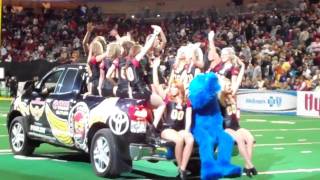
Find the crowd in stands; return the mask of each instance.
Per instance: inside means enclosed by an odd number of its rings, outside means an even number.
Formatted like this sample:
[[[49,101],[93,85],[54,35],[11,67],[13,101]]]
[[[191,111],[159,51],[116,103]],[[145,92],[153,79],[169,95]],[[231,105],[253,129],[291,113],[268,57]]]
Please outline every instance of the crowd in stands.
[[[273,89],[298,90],[313,90],[320,91],[320,3],[310,4],[306,1],[301,1],[296,8],[285,11],[274,10],[270,12],[254,12],[241,15],[221,17],[212,12],[207,12],[203,14],[181,13],[172,18],[161,18],[148,21],[142,18],[124,17],[114,17],[103,15],[98,8],[90,8],[82,6],[74,10],[55,10],[45,7],[39,12],[32,9],[16,9],[7,7],[3,7],[2,28],[2,41],[0,53],[1,62],[22,62],[38,60],[46,60],[50,62],[58,62],[62,64],[72,62],[85,61],[86,57],[82,47],[82,40],[86,32],[88,22],[94,22],[94,34],[104,36],[109,42],[115,38],[109,32],[113,29],[117,29],[120,35],[129,32],[134,39],[139,42],[145,42],[146,37],[152,30],[149,25],[155,23],[161,26],[168,40],[165,52],[165,58],[168,62],[174,58],[179,47],[189,42],[201,42],[203,54],[207,55],[207,34],[211,29],[216,32],[215,41],[216,46],[221,49],[232,45],[237,53],[243,60],[246,65],[246,69],[244,79],[241,85],[242,88]]]

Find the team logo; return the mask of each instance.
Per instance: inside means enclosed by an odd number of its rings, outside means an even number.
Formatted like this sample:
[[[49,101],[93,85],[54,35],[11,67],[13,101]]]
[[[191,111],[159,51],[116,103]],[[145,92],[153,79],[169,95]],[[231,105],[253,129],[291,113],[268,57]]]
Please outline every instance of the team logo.
[[[81,103],[77,103],[71,110],[69,116],[70,133],[73,134],[74,142],[75,142],[75,146],[87,152],[88,151],[87,142],[87,137],[86,139],[87,132],[89,128],[88,122],[89,120],[89,111],[90,113],[88,106],[83,102],[79,102]]]
[[[43,114],[45,109],[45,101],[43,101],[39,98],[35,98],[37,99],[31,101],[30,106],[30,112],[32,116],[33,116],[36,121],[40,121],[39,120]]]
[[[125,134],[128,130],[129,126],[129,119],[127,115],[124,112],[120,111],[116,113],[109,118],[109,127],[113,133],[117,135],[121,135]]]
[[[71,101],[55,100],[52,103],[52,107],[55,112],[55,114],[59,115],[66,116],[69,114],[70,102]]]

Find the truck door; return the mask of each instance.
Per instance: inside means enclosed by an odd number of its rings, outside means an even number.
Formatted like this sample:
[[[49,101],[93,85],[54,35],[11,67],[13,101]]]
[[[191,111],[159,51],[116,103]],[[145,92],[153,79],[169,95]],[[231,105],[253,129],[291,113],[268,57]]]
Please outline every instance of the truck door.
[[[59,81],[61,81],[62,78],[64,73],[64,68],[57,68],[48,73],[37,85],[33,93],[31,94],[29,107],[30,113],[30,128],[29,135],[44,139],[51,142],[55,142],[55,138],[52,137],[52,134],[51,129],[46,117],[46,103],[47,99],[50,95],[52,93],[57,89]]]
[[[74,146],[73,138],[73,134],[71,130],[70,132],[69,114],[70,111],[77,101],[77,98],[80,92],[78,84],[81,80],[80,71],[76,68],[67,68],[64,74],[62,79],[57,86],[57,88],[54,93],[51,93],[48,97],[46,101],[46,116],[47,120],[50,125],[53,136],[57,139],[58,143],[68,146]]]

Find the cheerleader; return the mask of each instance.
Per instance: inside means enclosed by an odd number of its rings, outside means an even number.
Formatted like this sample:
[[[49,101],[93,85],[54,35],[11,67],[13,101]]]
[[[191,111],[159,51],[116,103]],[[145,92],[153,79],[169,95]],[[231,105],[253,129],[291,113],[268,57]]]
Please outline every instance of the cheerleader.
[[[171,141],[175,143],[175,157],[178,165],[180,178],[182,179],[186,179],[187,173],[186,168],[193,149],[194,139],[190,131],[191,124],[192,120],[192,111],[190,101],[186,97],[184,88],[182,83],[180,83],[176,80],[174,80],[165,91],[159,83],[158,76],[158,68],[160,64],[160,58],[155,58],[153,66],[153,76],[154,86],[159,94],[164,100],[165,103],[159,107],[160,116],[154,118],[153,126],[160,130],[161,134],[160,133],[161,138]],[[161,121],[161,116],[163,116],[163,120]],[[162,122],[159,124],[160,121]]]
[[[243,171],[245,172],[247,176],[251,177],[253,175],[257,175],[257,171],[254,166],[252,162],[253,146],[255,141],[253,136],[246,128],[241,128],[239,123],[240,117],[240,111],[237,107],[236,102],[236,97],[233,93],[232,85],[230,80],[220,75],[219,79],[222,87],[222,91],[219,96],[220,103],[221,107],[221,111],[224,118],[224,126],[225,130],[237,143],[238,148],[241,155],[244,159],[245,163]],[[240,79],[243,78],[239,75]]]
[[[127,60],[128,59],[129,52],[131,48],[134,44],[132,41],[125,41],[121,43],[121,54],[119,58],[114,59],[106,75],[106,78],[113,84],[115,88],[113,90],[114,95],[121,98],[129,98],[129,81],[127,80],[126,73]],[[117,80],[117,82],[116,82],[113,77],[116,76]]]
[[[130,87],[132,91],[131,96],[136,99],[144,99],[148,101],[150,100],[150,101],[152,105],[154,101],[154,98],[151,98],[152,93],[149,86],[148,85],[144,78],[144,68],[143,70],[142,65],[140,62],[146,54],[153,44],[158,35],[161,31],[161,28],[158,26],[151,26],[154,30],[153,34],[150,37],[146,42],[144,47],[139,46],[141,45],[136,45],[132,46],[129,52],[128,61],[126,71],[127,78],[129,82]],[[154,93],[155,97],[157,96]]]
[[[114,95],[113,90],[115,83],[113,83],[113,78],[115,78],[115,74],[110,74],[108,78],[106,80],[106,77],[108,70],[112,65],[113,60],[114,61],[118,61],[118,59],[120,56],[121,51],[121,47],[119,43],[114,42],[109,44],[108,44],[106,53],[105,53],[99,57],[103,59],[103,60],[100,65],[100,75],[98,89],[100,97],[101,96],[112,96]]]
[[[85,94],[88,95],[99,95],[98,90],[98,86],[100,74],[100,64],[102,60],[102,59],[98,57],[103,53],[103,48],[102,44],[98,41],[94,41],[90,44],[89,51],[87,60],[88,72],[89,76],[90,74],[89,83],[89,88],[87,93]]]

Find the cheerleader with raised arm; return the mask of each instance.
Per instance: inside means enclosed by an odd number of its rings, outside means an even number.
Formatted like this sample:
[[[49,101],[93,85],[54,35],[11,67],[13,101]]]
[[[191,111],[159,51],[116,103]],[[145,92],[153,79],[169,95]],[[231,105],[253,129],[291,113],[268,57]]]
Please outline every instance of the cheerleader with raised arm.
[[[185,93],[185,89],[183,86],[183,84],[176,80],[171,83],[165,91],[159,83],[158,76],[158,70],[160,63],[160,58],[155,58],[153,66],[153,76],[154,86],[159,94],[164,100],[165,103],[159,107],[160,116],[154,118],[153,124],[161,133],[161,138],[171,141],[175,143],[175,157],[178,165],[179,171],[179,175],[181,179],[186,179],[187,174],[186,168],[191,155],[193,149],[194,139],[190,131],[192,119],[192,110],[190,102],[186,97]]]
[[[113,83],[115,76],[116,78],[115,73],[113,73],[109,75],[111,77],[107,78],[107,73],[111,66],[114,61],[119,61],[118,59],[120,58],[121,52],[121,48],[120,44],[116,42],[111,42],[113,43],[109,43],[107,47],[107,51],[99,58],[102,58],[103,60],[100,65],[100,75],[98,89],[100,97],[101,96],[114,96],[113,90],[115,85],[114,81]]]
[[[247,176],[251,177],[253,175],[257,175],[257,171],[254,166],[252,162],[252,156],[254,145],[254,138],[250,132],[246,128],[241,128],[239,123],[240,117],[240,111],[237,107],[236,98],[236,93],[239,87],[242,80],[245,68],[244,64],[241,60],[236,57],[232,58],[237,58],[238,64],[242,67],[238,70],[234,70],[239,67],[232,67],[231,74],[231,81],[230,79],[220,75],[219,80],[220,78],[220,83],[222,87],[222,90],[219,97],[221,108],[222,114],[224,118],[224,127],[226,132],[231,135],[236,142],[240,153],[244,160],[245,161],[244,170]]]
[[[129,81],[127,80],[126,73],[127,63],[129,52],[131,48],[134,44],[134,42],[130,41],[125,41],[121,43],[121,53],[120,57],[113,60],[112,64],[108,70],[106,77],[111,82],[112,82],[115,88],[113,90],[114,95],[121,98],[129,98]],[[117,80],[116,82],[114,79],[114,75],[116,76]]]
[[[100,66],[102,59],[97,57],[102,54],[103,54],[103,48],[102,44],[98,41],[94,41],[90,44],[89,49],[89,51],[87,61],[88,70],[90,78],[89,79],[89,87],[88,91],[85,95],[85,96],[90,95],[99,95],[98,88],[100,73]]]

